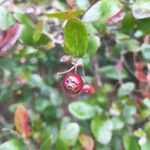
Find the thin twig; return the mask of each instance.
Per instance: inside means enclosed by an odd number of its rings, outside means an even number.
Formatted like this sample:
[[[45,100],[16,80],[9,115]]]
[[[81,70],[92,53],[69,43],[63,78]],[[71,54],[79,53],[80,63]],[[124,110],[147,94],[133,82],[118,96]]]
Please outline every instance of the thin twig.
[[[99,88],[102,84],[100,71],[99,73],[99,66],[96,54],[93,58],[93,63],[95,72],[94,72],[97,85]]]

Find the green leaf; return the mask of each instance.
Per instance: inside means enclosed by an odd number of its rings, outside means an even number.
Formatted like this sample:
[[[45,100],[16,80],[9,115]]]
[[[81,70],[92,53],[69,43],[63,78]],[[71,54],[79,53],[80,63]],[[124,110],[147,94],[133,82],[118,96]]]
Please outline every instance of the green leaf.
[[[0,91],[0,101],[4,101],[9,99],[12,93],[11,92],[13,91],[11,91],[9,86],[5,84],[1,84]]]
[[[129,39],[129,35],[119,32],[117,32],[116,35],[116,39],[120,41],[120,40],[124,40]]]
[[[47,107],[50,107],[51,106],[51,102],[46,99],[41,99],[43,98],[39,99],[41,98],[37,99],[36,98],[35,107],[36,111],[41,112],[41,113],[45,111]]]
[[[70,104],[69,105],[69,112],[75,117],[79,119],[84,120],[92,118],[95,114],[95,110],[94,106],[93,106],[89,104],[84,102],[78,101],[79,102],[74,102]]]
[[[147,142],[141,145],[141,150],[149,150],[150,148],[150,141],[145,141]]]
[[[64,38],[65,52],[69,54],[77,57],[81,57],[86,53],[88,44],[88,36],[87,31],[85,26],[79,19],[75,18],[74,19],[70,19],[65,26],[64,31]]]
[[[149,8],[150,4],[150,1],[146,0],[136,0],[134,4],[132,6],[132,12],[135,18],[137,19],[141,19],[150,17],[150,6]]]
[[[119,0],[102,0],[100,1],[99,1],[96,3],[89,9],[88,10],[84,15],[83,17],[83,21],[88,22],[94,22],[99,20],[103,22],[106,22],[108,18],[112,16],[117,12],[120,10],[120,4]]]
[[[137,20],[137,23],[136,21],[138,29],[145,33],[145,34],[149,34],[150,32],[150,27],[149,29],[150,23],[150,18],[147,18],[143,19]]]
[[[104,83],[102,86],[101,90],[100,88],[100,93],[106,95],[107,95],[107,93],[111,92],[113,87],[112,85],[108,83]]]
[[[90,4],[89,1],[90,0],[76,0],[76,2],[75,0],[76,4],[79,8],[86,9],[88,8]]]
[[[100,68],[100,72],[106,76],[108,78],[114,79],[118,79],[118,74],[115,68],[115,66],[111,65],[107,65],[109,66],[105,66]],[[125,70],[122,70],[119,74],[120,78],[124,79],[127,78],[127,72],[126,74]]]
[[[69,150],[69,145],[68,145],[62,141],[58,138],[55,145],[55,150],[61,150],[59,149],[64,150]]]
[[[88,32],[88,34],[93,35],[99,34],[98,33],[98,32],[94,25],[91,23],[85,23],[86,28]]]
[[[136,111],[136,107],[133,105],[125,105],[125,107],[123,113],[124,115],[128,117],[131,116],[135,115]]]
[[[21,37],[22,42],[27,45],[32,45],[33,43],[33,29],[34,28],[30,27],[24,25],[22,30]]]
[[[150,122],[146,122],[148,123],[145,123],[144,128],[144,130],[146,133],[147,138],[150,139]]]
[[[125,32],[129,33],[133,31],[135,23],[135,19],[131,13],[132,12],[127,12],[121,24],[121,30],[122,28],[123,32]]]
[[[133,105],[128,105],[126,104],[123,110],[123,118],[126,123],[131,124],[135,123],[134,115],[136,114],[136,110],[137,111],[135,106]]]
[[[150,109],[150,99],[146,98],[143,100],[143,103],[146,107]]]
[[[121,150],[122,148],[122,142],[120,137],[118,136],[113,135],[115,136],[112,138],[111,145],[111,150]]]
[[[113,125],[113,130],[118,130],[123,128],[124,127],[124,123],[121,119],[117,117],[113,117],[111,120]]]
[[[51,0],[28,0],[30,4],[31,3],[37,5],[48,5]]]
[[[37,54],[38,50],[38,49],[33,48],[35,47],[29,47],[31,46],[27,47],[26,47],[22,49],[21,50],[16,52],[17,56],[22,57],[28,57],[26,56]]]
[[[140,111],[140,116],[143,120],[149,117],[150,116],[150,112],[149,108],[147,109],[143,109],[145,110]]]
[[[138,129],[134,131],[134,135],[137,137],[141,137],[145,136],[145,132],[140,128],[138,128]]]
[[[89,41],[88,45],[87,52],[89,55],[94,55],[98,49],[100,45],[100,38],[94,35],[89,35]]]
[[[134,39],[131,39],[123,41],[126,49],[132,52],[136,52],[140,51],[140,45],[138,41]]]
[[[11,13],[8,12],[4,7],[0,6],[0,31],[3,30],[7,29],[9,27],[15,23],[15,21]]]
[[[13,58],[4,58],[0,59],[0,68],[1,68],[9,70],[13,70],[16,66],[17,64],[15,59]]]
[[[132,82],[127,82],[125,83],[124,83],[119,87],[118,94],[120,96],[129,95],[135,88],[135,84]]]
[[[100,141],[100,143],[105,145],[107,144],[111,141],[112,135],[113,124],[112,124],[111,120],[106,119],[94,118],[91,123],[91,128],[92,132],[99,143]]]
[[[33,26],[33,22],[32,21],[26,14],[20,13],[15,13],[14,15],[15,19],[19,21],[20,23],[25,25],[28,26],[32,27]]]
[[[37,74],[32,74],[32,76],[30,78],[28,83],[32,88],[39,87],[39,88],[44,86],[44,83],[42,78],[40,78],[42,77]]]
[[[60,19],[61,20],[65,20],[73,18],[81,15],[84,11],[79,9],[80,10],[70,10],[62,12],[63,11],[51,13],[46,14],[47,17],[52,18],[54,17]]]
[[[137,30],[134,34],[134,37],[138,39],[142,37],[143,36],[143,32],[141,30]]]
[[[80,128],[78,124],[73,122],[71,123],[70,123],[65,126],[61,128],[59,136],[59,140],[63,142],[65,145],[72,146],[76,144],[80,130]]]
[[[139,143],[138,145],[138,140],[134,137],[133,136],[125,135],[123,139],[123,142],[125,150],[134,150],[132,149],[136,150],[140,150]]]
[[[0,150],[24,150],[22,143],[19,142],[21,141],[15,140],[11,140],[9,141],[8,141],[0,145]]]
[[[51,146],[51,137],[49,136],[42,144],[40,147],[40,150],[49,150]]]
[[[142,54],[143,56],[146,61],[150,62],[150,45],[148,44],[143,44],[142,46],[141,44],[141,48]]]
[[[53,2],[53,4],[56,8],[57,9],[61,11],[64,11],[68,8],[66,2],[65,1],[55,0]]]
[[[33,40],[34,42],[38,42],[40,39],[42,35],[43,31],[43,23],[44,22],[41,21],[37,22],[37,23],[35,27],[35,29],[33,33]]]
[[[127,104],[133,102],[131,100],[126,98],[127,99],[122,99],[121,97],[120,101],[124,103],[125,103],[124,107],[122,111],[123,111],[122,114],[122,118],[126,124],[128,124],[132,125],[136,122],[135,121],[134,115],[136,114],[137,110],[134,104],[133,105],[129,104],[131,105]]]

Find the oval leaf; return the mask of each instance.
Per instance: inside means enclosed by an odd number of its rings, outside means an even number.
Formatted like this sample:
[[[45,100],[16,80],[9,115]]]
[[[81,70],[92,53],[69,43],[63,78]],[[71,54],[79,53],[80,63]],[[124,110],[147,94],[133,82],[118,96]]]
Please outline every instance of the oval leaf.
[[[147,62],[150,62],[150,44],[145,44],[141,45],[141,48],[142,54],[144,58]]]
[[[33,39],[33,35],[34,29],[31,27],[23,25],[23,26],[20,38],[22,39],[20,40],[24,43],[22,44],[31,45],[34,43]]]
[[[59,18],[57,19],[64,20],[69,19],[79,16],[83,13],[83,10],[79,10],[81,9],[77,10],[70,10],[62,12],[49,13],[45,15],[48,16],[46,17],[53,18],[54,17],[55,18]]]
[[[129,95],[135,88],[135,84],[132,82],[129,82],[122,84],[119,89],[118,92],[119,97],[120,96]]]
[[[115,68],[115,66],[111,65],[106,65],[108,66],[101,67],[100,72],[106,76],[108,78],[114,79],[118,79],[118,74]],[[124,79],[127,78],[127,73],[124,69],[120,72],[119,76],[120,74],[120,78]]]
[[[39,41],[42,35],[43,29],[43,23],[44,22],[41,21],[37,22],[37,23],[35,27],[34,33],[33,34],[33,38],[34,42],[35,42]]]
[[[150,146],[150,141],[147,140],[144,144],[141,145],[141,150],[149,150]]]
[[[41,150],[46,150],[50,149],[51,145],[51,137],[50,136],[41,144],[40,149]]]
[[[138,41],[134,39],[128,39],[130,40],[125,40],[124,43],[125,46],[128,50],[132,52],[136,52],[140,51],[140,45]]]
[[[70,104],[69,107],[69,112],[74,116],[79,119],[84,120],[92,118],[95,114],[95,108],[89,104],[88,104],[84,102],[74,102]]]
[[[92,131],[94,135],[98,142],[100,142],[100,143],[105,145],[109,143],[111,141],[112,135],[113,124],[112,123],[110,120],[103,120],[99,118],[95,118],[92,120],[91,127]]]
[[[94,141],[92,137],[88,135],[82,134],[79,136],[79,142],[81,143],[83,150],[94,150]]]
[[[95,54],[100,45],[100,38],[94,35],[89,35],[89,41],[87,51],[88,54],[93,55]]]
[[[3,56],[8,53],[8,52],[14,45],[18,39],[20,35],[22,27],[18,22],[16,25],[15,23],[15,25],[0,33],[0,56]]]
[[[132,11],[133,15],[135,18],[140,19],[149,18],[150,16],[150,6],[149,8],[150,4],[150,1],[148,0],[136,0],[134,4],[132,6]]]
[[[16,129],[21,135],[22,137],[27,138],[31,136],[31,131],[30,120],[28,112],[23,106],[18,106],[15,113],[14,122]]]
[[[139,143],[138,145],[138,141],[134,136],[126,135],[123,137],[123,142],[125,149],[126,150],[134,150],[132,149],[136,150],[140,150]]]
[[[9,141],[8,141],[0,145],[0,150],[20,150],[24,149],[22,144],[24,144],[17,140],[11,140]]]
[[[124,123],[121,118],[115,117],[114,116],[111,120],[113,125],[113,130],[118,130],[123,128],[124,127]]]
[[[149,29],[150,23],[150,17],[148,18],[137,20],[137,25],[138,29],[145,33],[146,35],[150,34],[150,27]]]
[[[7,28],[11,26],[15,23],[15,19],[14,19],[12,14],[7,11],[7,9],[1,6],[0,7],[0,32],[2,30],[6,30]]]
[[[94,22],[100,20],[106,22],[108,18],[112,17],[114,15],[120,10],[121,6],[119,0],[102,0],[100,1],[99,1],[96,3],[84,14],[83,19],[86,22]]]
[[[64,31],[64,38],[65,52],[69,54],[77,57],[81,57],[86,53],[88,44],[88,36],[87,31],[85,26],[79,19],[75,18],[74,19],[70,19],[65,26]]]
[[[75,145],[76,141],[77,141],[80,129],[79,125],[76,123],[69,123],[69,124],[65,126],[62,128],[61,128],[59,136],[59,140],[61,140],[61,142],[62,142],[66,145],[72,146]]]

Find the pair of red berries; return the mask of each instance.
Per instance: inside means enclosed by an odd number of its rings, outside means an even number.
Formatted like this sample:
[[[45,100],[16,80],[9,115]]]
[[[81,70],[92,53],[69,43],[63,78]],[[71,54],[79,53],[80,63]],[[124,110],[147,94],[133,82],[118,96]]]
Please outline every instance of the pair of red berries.
[[[95,94],[95,90],[93,86],[89,84],[83,84],[83,81],[80,75],[75,73],[70,73],[64,78],[63,83],[64,88],[66,91],[67,92],[71,94],[76,94],[80,92],[82,89],[82,93],[85,94],[93,95]]]

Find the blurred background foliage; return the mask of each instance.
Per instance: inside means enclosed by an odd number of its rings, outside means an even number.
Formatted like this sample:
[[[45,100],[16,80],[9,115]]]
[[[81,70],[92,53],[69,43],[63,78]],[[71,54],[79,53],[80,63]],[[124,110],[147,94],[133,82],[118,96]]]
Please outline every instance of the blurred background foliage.
[[[73,150],[150,150],[150,122],[149,118],[150,114],[150,54],[150,2],[146,0],[83,0],[0,0],[0,31],[2,32],[17,22],[19,22],[23,27],[20,37],[17,42],[9,53],[0,59],[0,150]],[[58,76],[57,72],[64,70],[70,67],[69,63],[61,63],[60,59],[66,52],[77,57],[82,57],[86,76],[85,81],[91,83],[96,87],[96,95],[92,96],[86,96],[81,94],[73,95],[67,94],[63,89],[62,82],[63,76]],[[19,105],[25,106],[30,116],[32,131],[32,135],[29,139],[23,138],[15,131],[13,120],[15,111]],[[81,38],[79,45],[74,44],[75,39],[73,38],[74,32],[73,30],[78,24],[80,29],[77,36]],[[137,62],[143,64],[143,70],[140,70],[140,75],[138,74],[139,70],[135,67]],[[70,24],[65,29],[65,24],[69,18]],[[143,74],[146,78],[143,82]],[[82,75],[82,70],[78,70]],[[77,17],[80,19],[71,19]],[[64,49],[64,42],[66,47]]]

